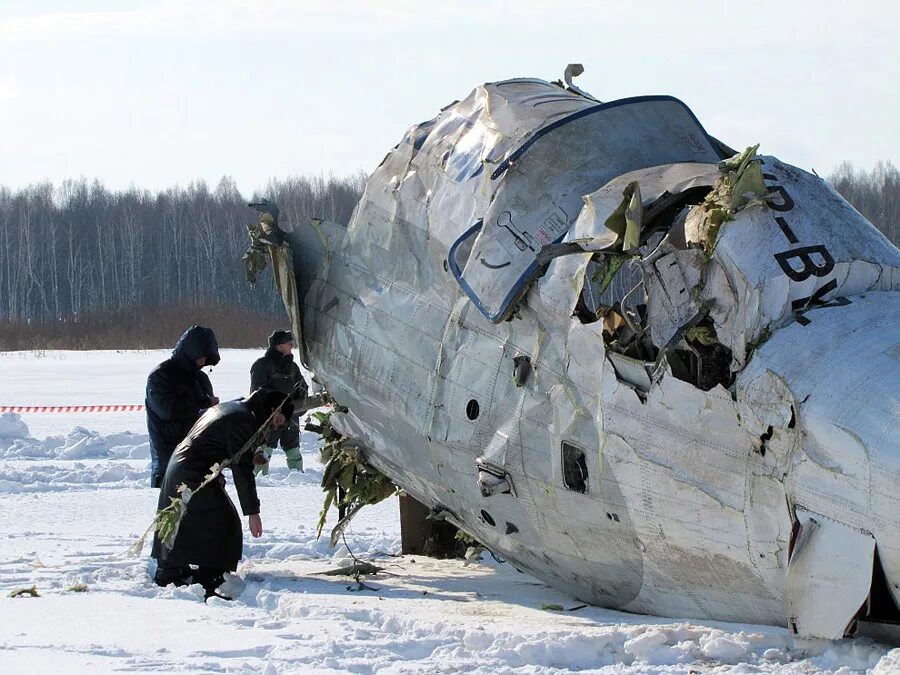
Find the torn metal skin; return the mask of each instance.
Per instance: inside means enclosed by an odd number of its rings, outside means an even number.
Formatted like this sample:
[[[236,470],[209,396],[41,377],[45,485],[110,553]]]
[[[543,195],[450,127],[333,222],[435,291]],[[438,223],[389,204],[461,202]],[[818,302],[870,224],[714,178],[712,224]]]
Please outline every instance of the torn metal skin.
[[[292,249],[305,364],[348,412],[332,414],[332,424],[397,485],[523,569],[587,602],[643,613],[789,625],[797,635],[836,638],[870,620],[886,620],[900,598],[900,444],[896,422],[900,401],[900,252],[819,178],[750,149],[739,155],[708,135],[684,103],[663,95],[604,102],[541,80],[518,79],[486,84],[409,131],[372,174],[348,227],[319,221],[284,234]],[[790,556],[801,532],[805,544]]]

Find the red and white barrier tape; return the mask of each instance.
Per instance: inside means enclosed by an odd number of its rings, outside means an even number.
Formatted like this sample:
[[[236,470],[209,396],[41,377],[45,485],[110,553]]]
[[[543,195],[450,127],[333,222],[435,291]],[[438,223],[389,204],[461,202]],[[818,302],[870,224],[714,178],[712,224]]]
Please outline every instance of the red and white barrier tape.
[[[107,412],[127,412],[140,411],[144,410],[144,405],[140,404],[132,405],[73,405],[51,406],[0,406],[0,413],[84,413]]]

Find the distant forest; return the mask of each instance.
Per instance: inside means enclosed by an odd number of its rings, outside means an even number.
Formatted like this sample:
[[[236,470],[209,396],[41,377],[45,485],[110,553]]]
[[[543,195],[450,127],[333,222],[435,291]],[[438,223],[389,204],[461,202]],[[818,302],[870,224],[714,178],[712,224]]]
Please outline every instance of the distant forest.
[[[270,274],[263,274],[255,290],[248,285],[241,258],[249,243],[246,225],[256,222],[258,214],[247,206],[248,196],[240,194],[231,178],[223,178],[213,190],[201,181],[155,193],[135,188],[113,192],[97,181],[69,180],[60,185],[42,183],[14,191],[0,187],[0,350],[55,348],[148,348],[170,346],[192,322],[212,326],[222,346],[253,346],[264,344],[266,335],[287,320]],[[281,221],[295,226],[313,216],[347,223],[363,189],[364,175],[346,178],[297,177],[271,181],[259,194],[275,200],[281,211]]]
[[[256,221],[256,213],[247,207],[248,197],[239,193],[232,180],[224,177],[213,190],[201,181],[155,193],[135,188],[113,192],[97,181],[69,180],[60,185],[43,183],[16,190],[0,187],[0,350],[55,348],[146,348],[170,346],[187,325],[201,322],[214,328],[223,346],[253,346],[264,344],[265,335],[286,320],[270,276],[265,274],[255,290],[248,286],[240,259],[248,243],[245,225]],[[314,216],[347,223],[364,186],[363,174],[347,178],[297,177],[273,181],[258,193],[276,201],[280,208],[282,221],[295,226]],[[844,162],[828,179],[837,190],[896,245],[900,242],[900,172],[888,161],[866,172]]]

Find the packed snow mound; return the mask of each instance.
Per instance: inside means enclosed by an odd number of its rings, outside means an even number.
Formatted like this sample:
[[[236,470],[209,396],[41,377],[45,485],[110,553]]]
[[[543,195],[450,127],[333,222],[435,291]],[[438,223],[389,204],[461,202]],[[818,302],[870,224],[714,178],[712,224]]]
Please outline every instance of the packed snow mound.
[[[0,441],[8,439],[19,439],[30,438],[29,430],[26,424],[18,413],[2,413],[0,416]]]
[[[102,458],[108,456],[108,449],[106,440],[97,433],[82,427],[75,427],[63,441],[63,445],[56,456],[61,459],[75,459]]]
[[[49,436],[42,440],[31,437],[27,426],[16,413],[5,413],[0,419],[0,459],[60,459],[73,460],[110,458],[129,459],[147,459],[150,455],[148,435],[120,432],[104,435],[77,425],[65,436]]]
[[[878,661],[876,665],[872,671],[873,675],[887,675],[900,672],[900,647],[892,650]]]
[[[24,466],[17,466],[11,463],[0,464],[0,493],[61,492],[80,489],[127,488],[141,488],[149,486],[149,469],[143,462],[139,465],[118,461],[102,461],[89,464],[82,462],[34,466],[30,463]]]
[[[354,561],[354,556],[368,558],[400,555],[401,545],[399,533],[393,533],[388,537],[381,527],[355,527],[352,538],[353,547],[351,555],[346,545],[342,544],[335,550],[330,547],[327,534],[317,538],[315,523],[298,519],[295,530],[289,536],[283,537],[268,536],[263,540],[244,540],[244,556],[246,560],[271,562],[275,561],[320,560],[338,566],[352,565]],[[389,502],[395,502],[397,498],[392,498]]]

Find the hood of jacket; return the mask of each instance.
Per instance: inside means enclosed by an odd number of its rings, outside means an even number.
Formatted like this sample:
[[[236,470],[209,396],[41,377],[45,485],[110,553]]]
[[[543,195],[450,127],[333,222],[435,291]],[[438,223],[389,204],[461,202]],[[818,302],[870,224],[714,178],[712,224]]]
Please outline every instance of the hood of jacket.
[[[197,369],[196,360],[202,357],[206,357],[206,366],[214,366],[219,363],[220,359],[217,341],[212,328],[196,325],[188,328],[178,341],[173,349],[172,358],[182,364],[188,364]]]

